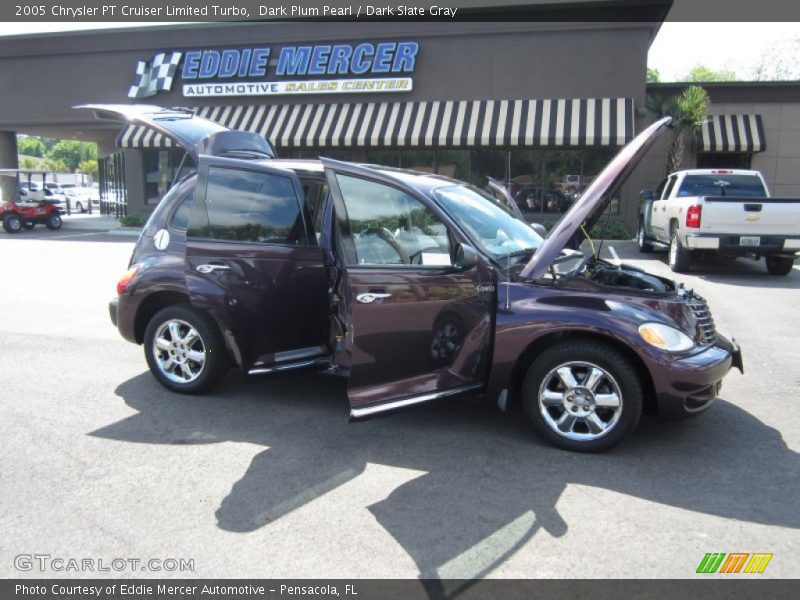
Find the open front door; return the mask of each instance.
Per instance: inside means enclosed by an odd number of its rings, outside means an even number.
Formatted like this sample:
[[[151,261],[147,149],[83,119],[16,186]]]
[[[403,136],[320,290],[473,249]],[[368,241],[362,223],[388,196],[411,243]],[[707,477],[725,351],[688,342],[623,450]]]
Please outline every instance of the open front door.
[[[348,393],[352,417],[357,418],[445,396],[481,389],[489,370],[493,314],[496,298],[492,270],[478,259],[468,266],[455,267],[466,240],[431,200],[388,173],[323,159],[337,214],[337,238],[344,271],[337,292],[346,324],[345,344],[350,373]],[[475,256],[468,248],[464,254]]]

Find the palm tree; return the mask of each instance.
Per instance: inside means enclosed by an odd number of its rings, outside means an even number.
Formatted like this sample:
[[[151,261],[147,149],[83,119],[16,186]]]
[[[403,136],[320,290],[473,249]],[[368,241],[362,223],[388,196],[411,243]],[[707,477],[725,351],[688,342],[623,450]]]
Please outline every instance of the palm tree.
[[[671,124],[672,136],[668,148],[666,166],[666,174],[672,173],[680,169],[687,139],[692,139],[700,129],[703,122],[706,118],[710,104],[710,100],[707,93],[701,86],[689,86],[681,94],[672,97],[665,101],[660,96],[647,96],[646,108],[657,117],[671,116],[673,120]]]

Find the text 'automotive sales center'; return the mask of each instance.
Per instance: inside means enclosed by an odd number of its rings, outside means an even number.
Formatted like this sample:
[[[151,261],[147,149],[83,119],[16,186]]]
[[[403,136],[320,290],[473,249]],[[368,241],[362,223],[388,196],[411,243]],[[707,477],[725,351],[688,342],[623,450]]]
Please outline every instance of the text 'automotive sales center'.
[[[485,186],[487,176],[513,183],[525,193],[525,209],[539,221],[555,220],[608,160],[653,118],[644,108],[647,94],[678,94],[681,85],[646,85],[647,52],[673,1],[642,2],[635,21],[616,21],[614,3],[603,2],[608,19],[593,20],[480,22],[480,10],[468,21],[319,22],[302,20],[241,23],[206,23],[121,30],[11,37],[0,40],[0,69],[5,85],[0,100],[0,167],[17,167],[16,134],[90,140],[99,143],[101,188],[105,209],[115,214],[149,212],[168,190],[183,154],[166,139],[147,129],[96,120],[91,112],[72,109],[78,104],[134,102],[170,107],[185,106],[228,127],[257,132],[266,137],[283,157],[332,157],[441,173]],[[708,84],[713,110],[683,166],[750,167],[761,170],[776,195],[800,194],[800,87],[796,84],[747,84]],[[639,189],[655,187],[664,174],[665,146],[662,140],[640,166],[608,210],[632,232],[637,224]]]

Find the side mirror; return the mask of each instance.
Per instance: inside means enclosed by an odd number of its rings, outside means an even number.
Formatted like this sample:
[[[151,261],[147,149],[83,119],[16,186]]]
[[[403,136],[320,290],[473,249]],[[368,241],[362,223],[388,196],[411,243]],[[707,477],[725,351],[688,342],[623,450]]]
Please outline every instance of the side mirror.
[[[464,244],[460,244],[456,247],[454,262],[454,267],[462,272],[473,268],[478,264],[478,258],[476,250],[471,246]]]
[[[653,191],[649,189],[645,189],[640,191],[639,196],[640,200],[642,203],[651,201],[655,200]]]
[[[530,227],[538,234],[542,237],[546,237],[547,233],[545,226],[541,223],[533,222],[534,223],[529,223]]]

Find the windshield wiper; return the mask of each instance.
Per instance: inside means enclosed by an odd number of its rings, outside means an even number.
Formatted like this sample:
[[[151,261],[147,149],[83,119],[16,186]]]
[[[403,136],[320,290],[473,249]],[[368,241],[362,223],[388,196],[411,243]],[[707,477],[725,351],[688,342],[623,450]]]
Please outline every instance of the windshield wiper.
[[[522,249],[517,251],[511,252],[503,256],[511,258],[515,257],[524,256],[535,253],[536,248],[528,248]]]

